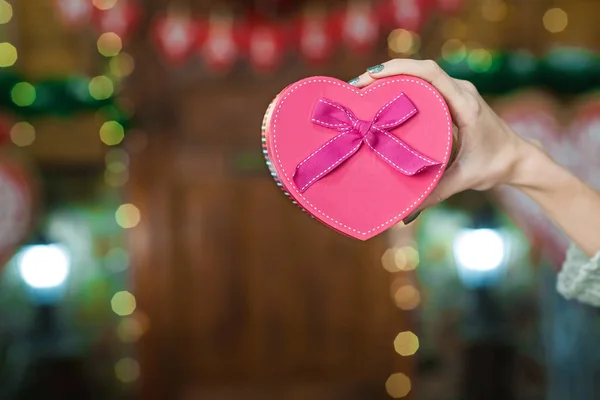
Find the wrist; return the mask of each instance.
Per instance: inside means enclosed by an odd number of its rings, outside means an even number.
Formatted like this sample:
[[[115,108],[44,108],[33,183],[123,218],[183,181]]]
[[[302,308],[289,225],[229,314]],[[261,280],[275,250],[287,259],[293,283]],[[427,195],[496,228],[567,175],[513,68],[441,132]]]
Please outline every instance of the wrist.
[[[523,191],[550,191],[562,187],[561,183],[566,183],[576,178],[568,171],[555,162],[540,146],[517,137],[517,143],[514,149],[513,155],[507,175],[505,184],[514,187]]]

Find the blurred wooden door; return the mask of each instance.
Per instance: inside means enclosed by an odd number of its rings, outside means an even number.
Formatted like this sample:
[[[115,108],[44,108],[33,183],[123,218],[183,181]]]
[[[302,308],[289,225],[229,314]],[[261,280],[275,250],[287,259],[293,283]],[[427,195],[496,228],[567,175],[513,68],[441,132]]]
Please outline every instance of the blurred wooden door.
[[[409,364],[394,353],[393,339],[398,332],[407,328],[408,321],[394,306],[390,296],[390,276],[381,266],[381,257],[387,246],[385,237],[362,243],[333,232],[292,205],[271,180],[264,166],[241,170],[227,150],[190,145],[181,146],[166,138],[151,137],[147,149],[133,158],[130,200],[140,208],[143,221],[131,234],[134,288],[140,310],[148,315],[151,326],[140,345],[142,399],[316,399],[385,399],[385,380],[393,372],[408,372]],[[255,155],[260,155],[258,140]]]

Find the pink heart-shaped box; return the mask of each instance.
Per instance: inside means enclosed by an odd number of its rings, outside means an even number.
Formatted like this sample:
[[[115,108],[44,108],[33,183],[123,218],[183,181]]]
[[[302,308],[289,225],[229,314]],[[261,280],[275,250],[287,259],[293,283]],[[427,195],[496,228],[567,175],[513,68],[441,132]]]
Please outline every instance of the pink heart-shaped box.
[[[452,121],[446,102],[434,87],[422,80],[411,76],[396,76],[379,80],[365,88],[358,89],[342,81],[327,77],[312,77],[301,80],[285,88],[270,105],[265,116],[262,132],[263,149],[271,174],[286,194],[302,209],[329,227],[354,238],[366,240],[375,236],[403,220],[423,202],[439,182],[451,156],[453,136]],[[405,94],[418,111],[397,127],[387,131],[415,151],[438,163],[413,175],[403,174],[384,161],[371,146],[364,145],[350,157],[316,181],[307,189],[299,187],[293,179],[297,166],[341,133],[312,121],[315,108],[322,98],[350,110],[360,121],[371,121],[383,109],[401,94]]]

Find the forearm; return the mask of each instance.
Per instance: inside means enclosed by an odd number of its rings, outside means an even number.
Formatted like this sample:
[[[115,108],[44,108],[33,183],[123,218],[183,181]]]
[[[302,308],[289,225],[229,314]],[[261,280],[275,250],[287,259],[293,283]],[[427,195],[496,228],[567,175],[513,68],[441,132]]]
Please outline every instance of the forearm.
[[[600,194],[584,183],[567,170],[556,163],[540,149],[530,144],[524,144],[520,147],[518,156],[520,160],[512,172],[509,184],[521,190],[536,202],[554,222],[559,227],[563,230],[578,247],[590,257],[594,256],[600,249]]]

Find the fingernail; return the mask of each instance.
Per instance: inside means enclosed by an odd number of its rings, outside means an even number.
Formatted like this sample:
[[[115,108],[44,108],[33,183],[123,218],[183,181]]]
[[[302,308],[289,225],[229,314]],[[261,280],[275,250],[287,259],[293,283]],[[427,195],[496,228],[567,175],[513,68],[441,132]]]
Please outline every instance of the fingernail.
[[[406,225],[408,225],[413,222],[418,218],[421,213],[420,211],[410,215],[402,221]]]
[[[355,86],[357,85],[360,80],[359,76],[354,78],[348,81],[349,84]]]
[[[378,64],[378,65],[367,68],[367,72],[372,73],[377,73],[381,72],[384,68],[384,65],[382,64]]]

